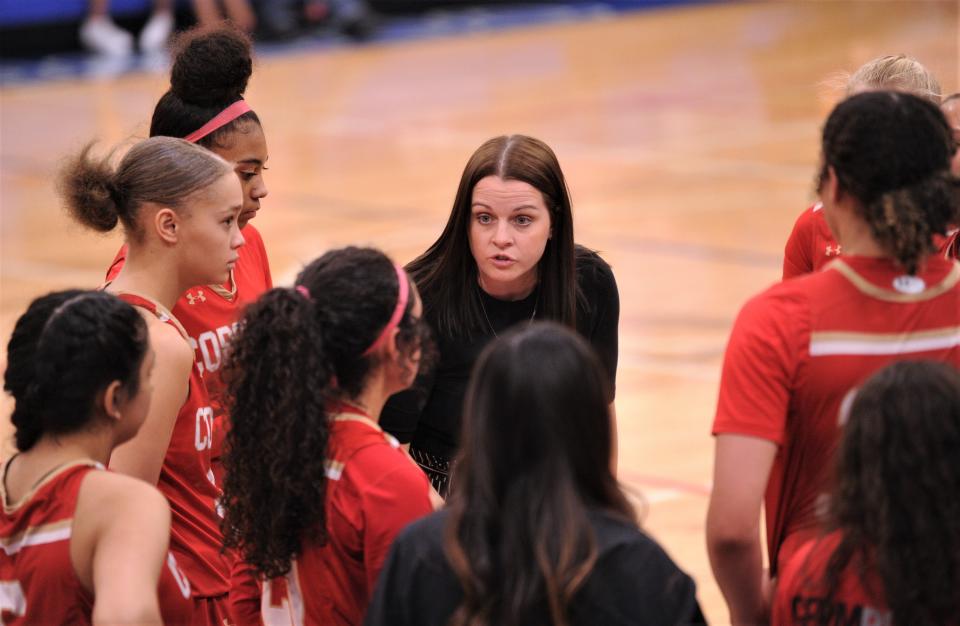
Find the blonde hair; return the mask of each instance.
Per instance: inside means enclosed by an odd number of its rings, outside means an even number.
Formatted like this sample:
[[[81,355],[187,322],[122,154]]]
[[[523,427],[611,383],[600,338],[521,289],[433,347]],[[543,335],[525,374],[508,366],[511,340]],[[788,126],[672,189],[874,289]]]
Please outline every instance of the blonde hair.
[[[878,57],[864,64],[847,79],[846,92],[847,97],[861,91],[872,89],[888,89],[905,91],[926,99],[939,106],[941,98],[941,86],[932,73],[917,60],[903,54]]]

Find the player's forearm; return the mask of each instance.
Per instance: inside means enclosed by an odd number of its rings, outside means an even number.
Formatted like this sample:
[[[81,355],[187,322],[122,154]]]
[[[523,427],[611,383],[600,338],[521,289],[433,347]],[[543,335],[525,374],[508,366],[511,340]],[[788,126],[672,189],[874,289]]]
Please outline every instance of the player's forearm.
[[[762,577],[764,576],[761,548],[758,537],[745,535],[721,535],[708,533],[708,549],[713,572],[729,608],[731,623],[735,626],[750,626],[767,623],[768,611],[767,601],[763,593]]]

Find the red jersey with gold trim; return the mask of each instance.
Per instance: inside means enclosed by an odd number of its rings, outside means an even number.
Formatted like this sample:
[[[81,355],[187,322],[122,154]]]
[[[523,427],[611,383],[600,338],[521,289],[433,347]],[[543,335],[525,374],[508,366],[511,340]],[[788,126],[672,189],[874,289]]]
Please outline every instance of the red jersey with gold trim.
[[[267,255],[260,233],[249,223],[241,230],[246,243],[238,249],[239,257],[230,279],[223,285],[191,287],[177,302],[172,312],[182,325],[195,352],[195,359],[200,367],[217,423],[213,446],[214,470],[219,481],[219,459],[226,428],[222,398],[224,388],[220,373],[225,353],[225,348],[234,332],[236,323],[246,306],[272,287],[272,280]],[[127,246],[123,245],[107,271],[106,282],[112,281],[120,271],[126,260]]]
[[[160,472],[158,487],[170,503],[172,516],[170,548],[182,570],[187,574],[195,598],[225,595],[229,589],[229,562],[221,553],[222,537],[219,526],[220,516],[217,511],[221,490],[217,487],[211,467],[211,453],[214,436],[213,412],[203,382],[199,366],[195,363],[190,375],[188,396],[178,414]],[[160,305],[148,299],[130,293],[117,293],[118,297],[132,305],[145,309],[165,323],[174,327],[186,338],[185,332],[175,317]]]
[[[18,503],[10,503],[5,490],[5,468],[0,486],[4,509],[0,518],[0,547],[4,551],[0,563],[0,623],[11,626],[34,624],[90,624],[94,596],[81,585],[69,554],[73,520],[82,481],[88,472],[102,470],[102,465],[93,461],[77,461],[60,467],[45,478]],[[166,624],[189,624],[191,616],[190,585],[169,553],[160,575],[158,593],[162,616]]]
[[[362,622],[378,576],[394,538],[408,523],[433,512],[429,497],[429,483],[425,475],[399,447],[398,442],[367,417],[351,412],[344,412],[332,417],[327,464],[326,504],[327,544],[323,546],[306,544],[301,555],[292,564],[291,572],[283,579],[267,581],[263,584],[261,611],[265,626],[354,625]],[[235,604],[231,591],[231,604]]]
[[[818,202],[804,212],[798,217],[784,250],[783,280],[820,270],[841,253],[842,249],[830,230],[822,209],[822,204]],[[960,259],[960,231],[954,230],[946,236],[934,235],[934,245],[945,258]]]
[[[859,575],[862,564],[859,557],[854,556],[842,572],[835,588],[827,589],[825,580],[828,561],[842,538],[841,532],[833,532],[826,536],[809,541],[802,546],[784,566],[778,581],[772,608],[772,626],[805,626],[818,623],[821,616],[829,615],[831,624],[849,624],[859,626],[892,626],[893,622],[885,601],[882,582],[871,567],[866,567],[866,585]]]
[[[960,229],[957,229],[948,234],[940,247],[940,250],[946,259],[960,259]]]
[[[931,254],[919,276],[904,276],[891,259],[843,256],[822,271],[780,283],[748,301],[737,318],[726,351],[713,434],[742,434],[769,440],[779,445],[765,493],[767,536],[772,574],[801,543],[816,533],[819,508],[840,433],[841,407],[853,389],[875,372],[898,359],[928,359],[960,365],[960,263]]]
[[[822,208],[822,204],[818,202],[803,212],[798,218],[785,246],[784,255],[783,278],[784,280],[819,270],[833,259],[840,255],[841,247],[834,237],[827,224]]]

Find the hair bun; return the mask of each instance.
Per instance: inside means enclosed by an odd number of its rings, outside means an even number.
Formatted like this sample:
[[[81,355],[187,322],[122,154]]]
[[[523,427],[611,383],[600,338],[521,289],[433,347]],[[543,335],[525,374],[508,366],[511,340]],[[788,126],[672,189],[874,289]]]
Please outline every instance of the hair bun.
[[[234,27],[225,24],[210,30],[194,29],[186,32],[177,40],[171,74],[171,91],[184,102],[204,107],[225,106],[242,97],[252,72],[252,45],[249,37]]]
[[[122,209],[120,205],[120,193],[117,188],[114,169],[110,162],[111,156],[96,158],[91,155],[93,143],[86,145],[79,154],[67,160],[59,174],[58,189],[69,212],[83,225],[100,232],[109,232],[117,226]]]

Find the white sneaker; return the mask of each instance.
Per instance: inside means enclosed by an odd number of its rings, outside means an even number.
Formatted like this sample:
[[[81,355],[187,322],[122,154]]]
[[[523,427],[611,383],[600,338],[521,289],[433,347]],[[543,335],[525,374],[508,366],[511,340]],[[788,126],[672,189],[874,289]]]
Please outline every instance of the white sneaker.
[[[139,40],[138,44],[142,53],[154,53],[163,50],[173,30],[174,24],[174,18],[172,12],[168,11],[158,11],[153,13],[141,32],[139,36]]]
[[[95,16],[87,19],[82,25],[79,32],[80,42],[89,50],[101,54],[111,56],[126,56],[131,54],[133,50],[133,38],[131,34],[116,25],[108,16]]]

